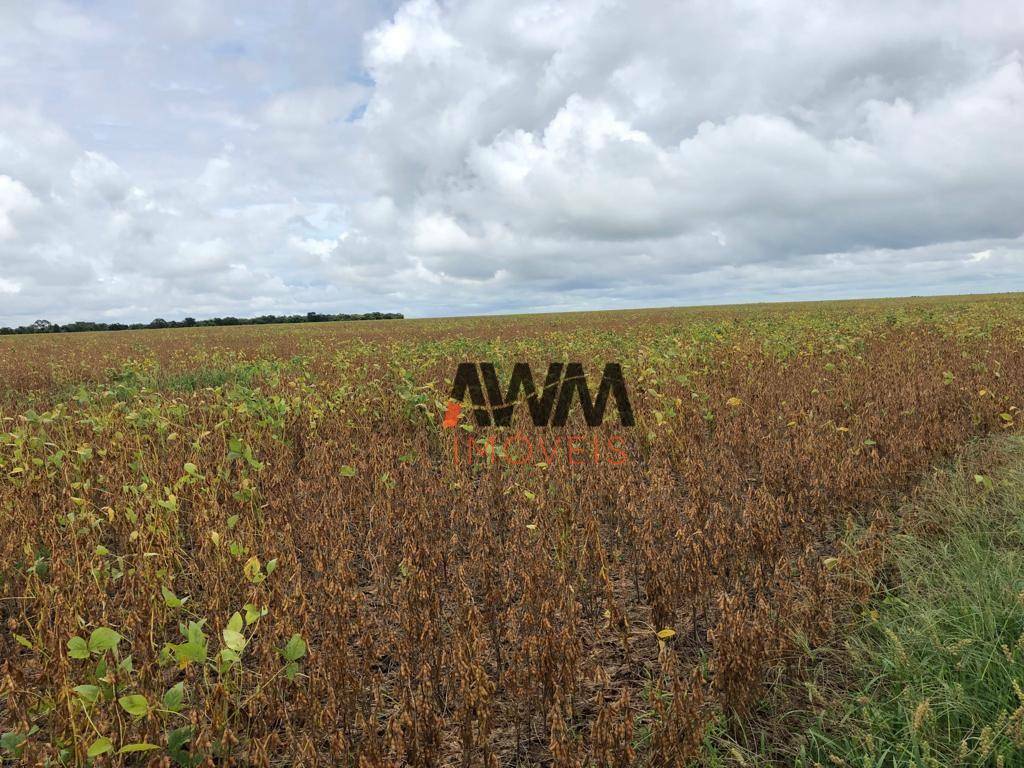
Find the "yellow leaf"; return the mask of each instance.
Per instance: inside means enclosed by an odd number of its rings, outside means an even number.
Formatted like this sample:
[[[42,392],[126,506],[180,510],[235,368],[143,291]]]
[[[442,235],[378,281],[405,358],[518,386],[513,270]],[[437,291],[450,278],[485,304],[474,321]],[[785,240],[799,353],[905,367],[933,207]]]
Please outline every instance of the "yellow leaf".
[[[676,634],[675,630],[670,628],[663,628],[656,633],[658,638],[662,640],[666,640],[671,638],[675,636]]]
[[[219,546],[220,540],[220,534],[216,531],[210,531],[210,538],[212,542],[215,546]]]
[[[253,556],[243,565],[243,572],[246,578],[250,581],[254,581],[260,573],[261,569],[261,563],[257,556]]]
[[[739,398],[734,396],[729,398],[726,402],[727,405],[731,407],[737,407],[743,404],[743,401]]]

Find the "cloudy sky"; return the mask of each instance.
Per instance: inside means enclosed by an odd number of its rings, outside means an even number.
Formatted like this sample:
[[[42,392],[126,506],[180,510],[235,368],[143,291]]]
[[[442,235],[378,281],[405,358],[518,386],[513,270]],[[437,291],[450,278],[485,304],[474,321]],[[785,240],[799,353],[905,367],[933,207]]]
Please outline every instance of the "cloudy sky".
[[[702,2],[438,0],[262,2],[84,0],[73,2],[0,0],[0,325],[81,319],[126,320],[317,311],[402,311],[412,316],[1024,289],[1024,4],[1017,2]]]

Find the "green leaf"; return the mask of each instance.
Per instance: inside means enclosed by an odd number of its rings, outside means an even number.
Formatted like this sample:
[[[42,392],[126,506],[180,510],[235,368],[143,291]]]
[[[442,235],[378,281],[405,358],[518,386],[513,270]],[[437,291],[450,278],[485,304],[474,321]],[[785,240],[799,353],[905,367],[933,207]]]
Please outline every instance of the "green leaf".
[[[68,642],[68,656],[75,659],[85,659],[89,657],[89,651],[88,646],[85,640],[77,636],[74,636]]]
[[[339,472],[342,477],[352,477],[356,475],[358,471],[353,467],[348,465],[344,465],[340,468]]]
[[[242,616],[239,612],[235,612],[230,618],[226,628],[222,632],[223,640],[228,649],[229,649],[237,654],[243,651],[247,643],[246,639],[241,632],[244,625]],[[224,657],[231,661],[238,661],[237,655],[228,654]]]
[[[90,703],[94,703],[97,699],[99,697],[100,691],[99,687],[95,685],[79,685],[73,689],[82,699]]]
[[[173,730],[168,734],[167,745],[167,750],[172,759],[179,765],[191,768],[201,762],[200,758],[194,758],[183,748],[192,740],[193,728],[190,724]]]
[[[113,745],[109,739],[105,737],[100,737],[91,744],[87,751],[87,757],[96,757],[113,750]]]
[[[248,603],[244,605],[245,615],[245,621],[246,625],[250,625],[254,623],[261,617],[266,615],[268,611],[265,607],[261,609],[252,603]]]
[[[207,646],[205,640],[201,643],[197,642],[188,642],[171,646],[176,659],[180,666],[183,668],[189,663],[202,663],[206,661],[207,657]]]
[[[167,587],[161,586],[161,591],[166,607],[173,608],[180,607],[186,600],[179,598],[170,590]]]
[[[20,757],[21,748],[28,737],[26,734],[14,732],[5,732],[0,737],[0,748],[12,754],[16,757]]]
[[[92,632],[90,636],[88,646],[90,651],[98,654],[116,648],[122,638],[120,634],[113,630],[106,627],[99,627]]]
[[[27,638],[17,633],[13,633],[13,636],[16,642],[17,642],[24,647],[31,649],[33,648],[31,641]]]
[[[179,750],[192,739],[192,726],[188,725],[175,729],[168,734],[168,751],[172,753]]]
[[[204,663],[207,659],[207,639],[203,629],[205,619],[198,621],[190,621],[187,626],[183,624],[179,625],[181,633],[186,636],[187,642],[180,644],[169,644],[165,646],[172,651],[180,667],[184,668],[190,663]]]
[[[282,654],[286,660],[292,662],[302,658],[306,655],[307,648],[305,642],[299,633],[292,635],[282,650]]]
[[[163,707],[172,712],[178,712],[182,707],[184,696],[184,682],[179,682],[166,691],[162,699]]]
[[[160,748],[159,746],[151,743],[139,742],[141,743],[131,743],[124,746],[119,750],[119,754],[123,754],[147,751]]]
[[[206,636],[203,629],[206,619],[198,621],[190,621],[187,627],[183,632],[186,636],[187,640],[191,643],[201,644],[205,646],[206,642]]]
[[[130,714],[136,717],[141,717],[148,712],[148,700],[142,695],[135,694],[119,697],[118,702],[123,709]]]
[[[285,667],[285,675],[288,681],[292,681],[298,672],[299,670],[299,666],[298,662],[293,661],[287,663]]]
[[[246,645],[246,638],[240,632],[225,628],[222,632],[223,639],[226,646],[233,651],[239,652],[243,651]]]
[[[267,576],[273,573],[276,568],[278,563],[277,558],[273,558],[266,563],[265,568]]]

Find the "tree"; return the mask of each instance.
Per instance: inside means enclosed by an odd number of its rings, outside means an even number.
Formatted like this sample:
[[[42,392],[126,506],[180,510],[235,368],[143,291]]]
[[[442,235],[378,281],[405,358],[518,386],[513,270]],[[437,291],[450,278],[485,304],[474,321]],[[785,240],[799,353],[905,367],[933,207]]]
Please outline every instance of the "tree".
[[[139,323],[101,323],[89,321],[77,321],[63,325],[40,319],[30,325],[13,328],[0,328],[0,335],[69,332],[156,329],[187,327],[228,326],[276,323],[292,323],[382,319],[404,319],[402,313],[327,314],[310,311],[304,315],[264,315],[253,318],[217,317],[201,320],[190,317],[180,321],[168,321],[162,318],[157,318],[147,324]]]

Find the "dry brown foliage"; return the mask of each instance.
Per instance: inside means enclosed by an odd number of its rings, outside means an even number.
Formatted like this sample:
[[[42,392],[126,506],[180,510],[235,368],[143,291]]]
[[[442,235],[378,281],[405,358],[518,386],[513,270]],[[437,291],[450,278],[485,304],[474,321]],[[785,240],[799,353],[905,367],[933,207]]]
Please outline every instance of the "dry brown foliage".
[[[708,732],[755,719],[767,685],[799,675],[803,646],[823,642],[871,587],[865,580],[884,540],[885,510],[928,466],[972,437],[1015,427],[1024,394],[1024,311],[1017,296],[968,300],[880,302],[329,325],[206,329],[5,338],[0,341],[0,720],[5,757],[29,764],[278,765],[682,765],[703,751]],[[542,372],[551,360],[582,360],[596,376],[605,361],[622,362],[639,424],[622,430],[611,410],[600,435],[622,434],[629,461],[620,466],[560,460],[453,465],[450,431],[439,426],[456,363],[489,359],[507,371],[520,359]],[[589,432],[578,412],[568,428],[543,430],[547,440]],[[523,407],[510,431],[535,432]]]

